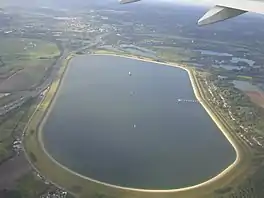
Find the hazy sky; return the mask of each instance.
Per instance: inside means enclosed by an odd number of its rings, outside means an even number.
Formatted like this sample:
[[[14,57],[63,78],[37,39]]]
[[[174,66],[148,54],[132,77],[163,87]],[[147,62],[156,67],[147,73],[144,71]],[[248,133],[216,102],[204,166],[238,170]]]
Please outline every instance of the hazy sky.
[[[63,5],[68,3],[77,4],[81,2],[85,2],[87,3],[95,1],[102,2],[114,2],[118,3],[118,0],[20,0],[0,0],[0,6],[5,5],[47,5],[54,5],[58,4],[59,5]],[[209,5],[213,2],[218,0],[142,0],[145,2],[151,2],[155,3],[160,2],[165,2],[181,4],[184,3],[184,4],[197,5]]]

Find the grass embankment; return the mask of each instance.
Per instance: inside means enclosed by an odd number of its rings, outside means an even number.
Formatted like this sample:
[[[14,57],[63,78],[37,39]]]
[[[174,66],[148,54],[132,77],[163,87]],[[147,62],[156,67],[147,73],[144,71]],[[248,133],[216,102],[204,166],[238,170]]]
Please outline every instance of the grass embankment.
[[[197,80],[194,72],[190,68],[188,71],[196,96],[201,102],[213,119],[223,131],[226,136],[236,148],[239,155],[235,163],[224,172],[213,179],[204,183],[194,187],[174,190],[167,190],[155,191],[147,190],[127,189],[119,187],[115,187],[98,182],[77,174],[71,171],[59,164],[46,153],[43,146],[41,138],[41,125],[43,125],[54,103],[53,99],[57,91],[62,80],[63,74],[65,73],[67,61],[62,68],[57,80],[54,81],[50,89],[30,120],[26,130],[26,137],[24,141],[24,146],[33,165],[46,177],[58,185],[79,196],[84,198],[89,197],[111,197],[134,198],[173,198],[177,197],[184,198],[199,198],[214,197],[216,190],[234,186],[236,182],[241,181],[244,177],[244,172],[247,168],[248,164],[247,155],[247,148],[229,133],[232,129],[225,121],[206,101],[206,99],[203,94],[203,88]],[[153,61],[145,57],[142,61]],[[139,58],[130,56],[128,57],[137,59]],[[172,66],[177,67],[176,63],[171,65]],[[187,70],[187,69],[181,66],[181,68]],[[158,63],[162,65],[166,63]],[[40,128],[38,127],[41,122]]]

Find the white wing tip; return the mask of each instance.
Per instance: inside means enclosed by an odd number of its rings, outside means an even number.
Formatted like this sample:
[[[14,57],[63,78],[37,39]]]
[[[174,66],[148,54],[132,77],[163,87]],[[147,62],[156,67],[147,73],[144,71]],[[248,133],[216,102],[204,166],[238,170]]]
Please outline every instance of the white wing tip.
[[[219,21],[221,21],[237,16],[246,12],[246,11],[238,9],[227,7],[217,5],[211,9],[200,19],[199,18],[198,25],[203,26],[201,25],[205,25],[215,23]],[[134,3],[135,2],[142,1],[140,0],[119,0],[119,3],[122,4]]]
[[[125,4],[137,2],[142,0],[119,0],[120,4]]]
[[[216,6],[212,8],[200,19],[199,18],[198,25],[205,25],[214,23],[225,20],[231,18],[232,18],[241,14],[245,13],[247,11],[232,8],[220,6]]]

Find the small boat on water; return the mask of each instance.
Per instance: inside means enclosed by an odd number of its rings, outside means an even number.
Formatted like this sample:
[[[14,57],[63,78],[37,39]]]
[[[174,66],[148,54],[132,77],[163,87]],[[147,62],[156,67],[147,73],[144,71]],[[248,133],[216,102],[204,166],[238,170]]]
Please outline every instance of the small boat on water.
[[[129,72],[129,76],[132,76],[132,74],[133,73]]]

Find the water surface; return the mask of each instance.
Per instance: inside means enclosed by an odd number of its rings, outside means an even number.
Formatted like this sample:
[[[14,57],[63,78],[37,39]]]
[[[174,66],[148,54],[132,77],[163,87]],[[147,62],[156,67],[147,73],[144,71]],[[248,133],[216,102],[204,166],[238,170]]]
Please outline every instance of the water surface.
[[[91,178],[112,184],[136,188],[159,189],[167,189],[184,187],[202,182],[216,175],[224,169],[235,160],[235,151],[199,103],[195,102],[179,102],[178,99],[194,100],[195,98],[187,72],[182,69],[118,57],[106,56],[80,56],[73,59],[53,109],[43,129],[44,143],[47,150],[56,160],[75,171]]]
[[[231,56],[232,58],[233,55],[228,53],[224,53],[208,50],[193,50],[196,51],[201,52],[201,54],[206,55],[221,56]]]

